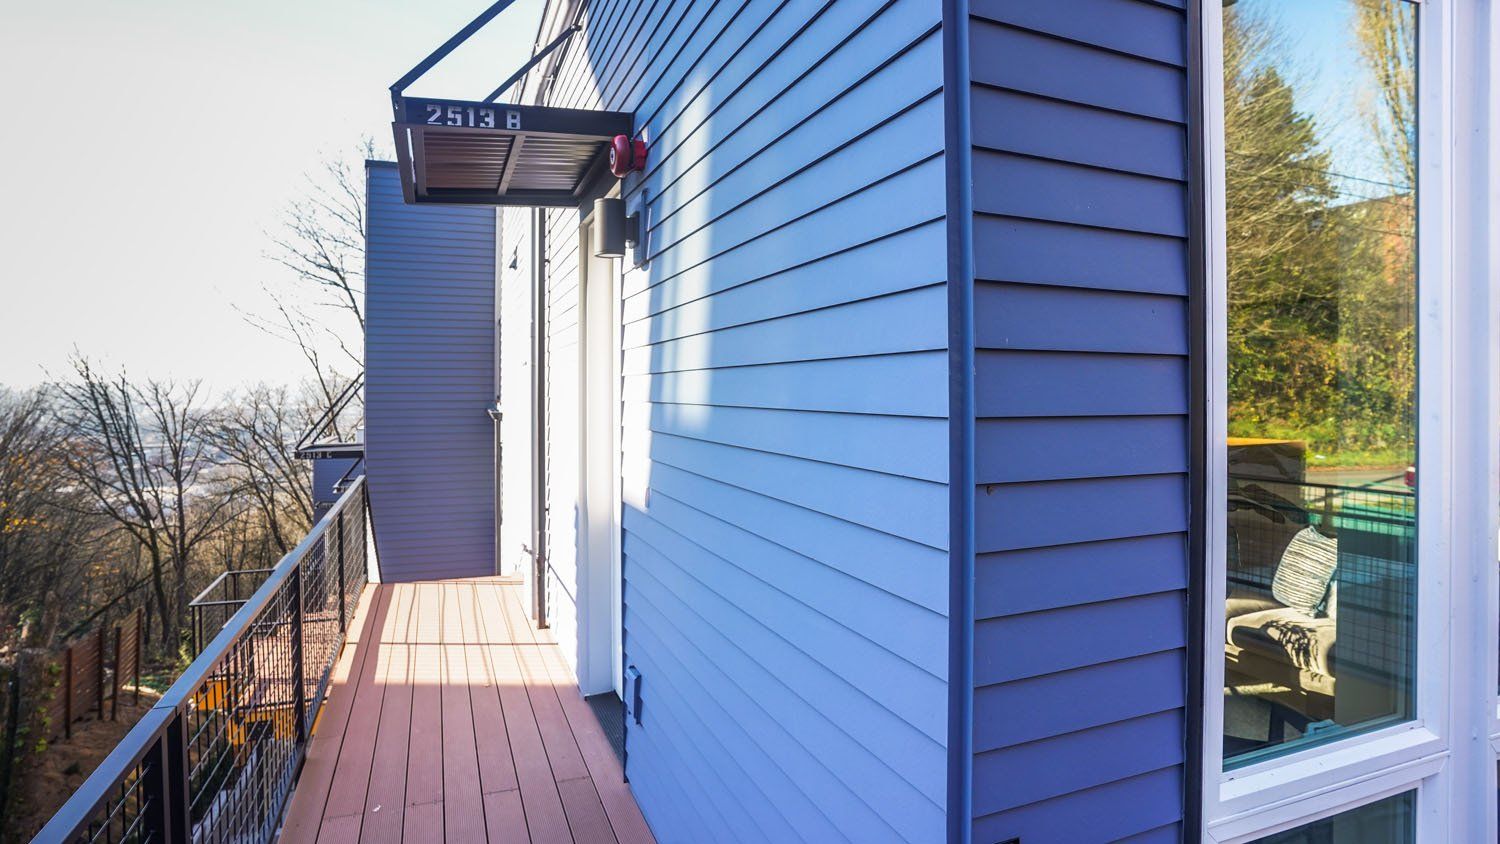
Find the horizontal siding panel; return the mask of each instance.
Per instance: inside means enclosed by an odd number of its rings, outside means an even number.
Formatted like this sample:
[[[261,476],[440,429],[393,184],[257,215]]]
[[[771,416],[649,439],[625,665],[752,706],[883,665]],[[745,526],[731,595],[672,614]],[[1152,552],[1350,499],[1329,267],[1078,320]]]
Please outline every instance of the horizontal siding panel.
[[[940,548],[947,544],[947,506],[946,485],[875,473],[771,453],[731,447],[668,435],[652,436],[649,455],[652,462],[669,465],[835,517]],[[850,489],[861,489],[861,496],[848,495]],[[624,459],[632,459],[628,450]]]
[[[973,129],[976,391],[976,503],[973,808],[975,841],[1080,841],[1151,840],[1178,832],[1182,806],[1186,624],[1189,323],[1187,18],[1179,0],[1081,0],[1065,4],[975,0],[970,29]]]
[[[985,719],[974,723],[974,747],[978,754],[1183,707],[1186,684],[1185,667],[1182,651],[1173,650],[976,689],[975,711],[996,712],[1029,712],[1031,717],[1012,719]]]
[[[670,552],[684,540],[760,582],[754,588],[766,587],[799,603],[940,680],[947,677],[947,618],[790,550],[669,496],[658,494],[652,498],[650,519],[634,521],[642,526],[640,534],[665,554]],[[864,656],[857,667],[847,658],[834,658],[828,668],[856,685],[867,670],[890,674],[884,680],[908,675],[907,667],[884,668],[885,655]],[[818,619],[787,635],[790,641],[798,641],[824,622]],[[878,683],[861,687],[876,700],[883,700],[890,691]],[[788,618],[771,618],[768,623],[775,627],[804,626]],[[869,654],[863,642],[850,642],[848,649]],[[673,526],[668,534],[662,534],[662,522]],[[731,597],[738,592],[720,590]]]
[[[979,555],[976,565],[975,616],[982,619],[1059,608],[1185,588],[1187,574],[1186,535],[1177,533],[1011,551]]]
[[[938,9],[926,0],[851,5],[823,0],[755,3],[603,0],[588,7],[588,27],[568,50],[549,104],[631,110],[652,147],[647,170],[621,183],[629,210],[643,213],[645,265],[624,267],[622,295],[625,658],[644,672],[644,725],[628,732],[630,782],[659,841],[931,841],[942,837],[946,788],[947,557],[946,546],[946,244]],[[576,214],[550,212],[549,342],[552,400],[549,437],[550,537],[560,592],[573,571],[571,530],[576,508],[573,402],[579,348]]]
[[[918,224],[769,274],[744,278],[727,278],[716,273],[691,273],[627,297],[622,305],[625,341],[631,346],[817,309],[901,291],[942,281],[945,234],[942,221],[927,220]]]
[[[840,827],[852,813],[863,821],[852,825],[875,831],[888,841],[893,835],[843,783],[825,773],[815,781],[807,775],[822,765],[771,715],[736,686],[745,677],[701,651],[701,640],[675,625],[693,623],[692,617],[675,611],[676,603],[669,595],[652,598],[642,591],[655,584],[626,584],[627,636],[640,653],[632,659],[648,682],[664,684],[659,696],[669,699],[663,726],[683,725],[695,746],[721,744],[735,765],[716,765],[696,760],[681,747],[654,747],[647,743],[668,730],[653,730],[654,711],[642,706],[643,722],[630,736],[632,756],[656,750],[681,761],[685,779],[696,779],[711,787],[719,776],[729,781],[704,806],[737,802],[764,827],[774,826],[777,812],[794,828],[793,841],[853,841]],[[725,829],[720,837],[749,842],[754,840],[747,830]],[[670,802],[683,800],[683,791],[662,795]],[[743,781],[735,782],[736,765],[746,772]],[[704,720],[703,729],[693,730],[694,715]],[[639,774],[631,760],[632,790]],[[649,817],[654,808],[642,800],[643,809]],[[662,827],[652,827],[660,838]]]
[[[721,719],[737,724],[719,704],[705,694],[701,684],[665,647],[651,648],[638,662],[637,667],[657,685],[649,715],[642,711],[658,729],[638,729],[632,737],[632,788],[655,828],[660,829],[655,813],[680,811],[676,804],[691,802],[690,817],[674,819],[668,822],[702,825],[711,822],[733,832],[725,840],[745,842],[780,840],[805,841],[792,828],[787,817],[814,818],[817,830],[841,841],[829,822],[766,752],[742,729],[715,731],[706,722]],[[640,612],[630,618],[631,635],[642,644],[661,641]],[[699,776],[683,776],[683,771],[655,771],[653,761],[660,756],[686,759]],[[656,805],[641,788],[641,783],[666,786]]]
[[[692,593],[707,603],[683,599],[655,577],[659,574],[670,577],[675,565],[645,551],[655,565],[645,566],[626,585],[628,606],[651,622],[651,609],[692,626],[665,637],[696,653],[683,654],[697,662],[688,669],[701,676],[708,668],[726,674],[714,684],[720,705],[736,707],[747,728],[765,744],[780,745],[782,753],[801,761],[801,771],[788,770],[837,825],[852,840],[891,840],[893,827],[901,825],[908,840],[921,840],[943,822],[939,807],[921,796],[846,732],[862,730],[858,714],[840,711],[837,722],[829,719],[795,691],[799,681],[823,682],[818,672],[771,673],[741,648],[752,645],[758,657],[767,658],[770,641],[755,633],[754,621],[733,605],[713,600],[706,592]],[[930,759],[941,768],[945,757],[940,746],[934,744]],[[707,624],[705,613],[712,613],[716,623]]]
[[[971,8],[973,15],[986,20],[1033,30],[1127,54],[1184,67],[1186,63],[1186,42],[1185,19],[1181,12],[1155,4],[1149,0],[1071,0],[1065,15],[1045,4],[1014,3],[1003,0],[975,0]]]
[[[942,100],[928,89],[918,99],[901,104],[906,110],[864,132],[839,149],[830,151],[787,173],[786,158],[796,160],[817,146],[798,136],[787,137],[788,155],[776,156],[774,150],[712,186],[667,219],[655,220],[645,239],[652,256],[680,246],[688,256],[697,253],[702,242],[719,242],[742,231],[754,236],[907,169],[943,151],[943,136],[937,129],[941,122]],[[765,167],[752,166],[765,161]]]
[[[1175,591],[977,622],[975,638],[975,683],[980,687],[1179,648],[1185,644],[1185,597]]]
[[[843,730],[891,771],[899,771],[904,763],[923,762],[917,782],[902,780],[923,790],[934,802],[942,798],[945,780],[941,740],[946,726],[941,713],[921,712],[921,698],[931,695],[934,679],[866,643],[855,642],[858,636],[748,576],[734,566],[661,527],[636,518],[625,533],[626,554],[633,560],[658,563],[650,572],[676,596],[708,617],[752,660],[787,686],[800,689],[800,698]],[[827,658],[848,647],[845,660]]]
[[[1007,352],[982,350],[976,354],[977,410],[980,417],[1149,415],[1182,414],[1187,412],[1187,362],[1180,356],[1125,355],[1054,352]]]
[[[981,279],[1178,295],[1187,294],[1187,248],[1185,239],[1116,230],[1104,230],[1051,222],[979,214],[975,218],[974,246],[977,277]]]
[[[1187,523],[1187,488],[1185,476],[1174,474],[1117,478],[988,485],[978,491],[975,504],[976,542],[980,553],[1186,531]]]
[[[1114,477],[1185,472],[1188,468],[1186,419],[1178,415],[1129,417],[997,418],[980,419],[976,424],[976,478],[979,484]]]
[[[1184,185],[1180,182],[1003,153],[975,150],[973,165],[975,181],[1007,185],[1007,190],[975,196],[975,210],[980,213],[1003,215],[1185,238],[1188,227]]]
[[[1121,841],[1144,830],[1154,830],[1168,824],[1173,834],[1161,842],[1176,842],[1180,840],[1172,820],[1178,816],[1183,786],[1181,766],[1164,768],[1003,812],[986,815],[977,819],[973,826],[974,841],[996,842],[1018,837],[1025,842],[1088,842]]]
[[[973,774],[976,794],[975,813],[984,815],[1181,764],[1183,725],[1181,711],[1171,711],[1006,749],[976,755]],[[1119,752],[1128,746],[1130,753]]]
[[[643,127],[665,153],[657,165],[650,165],[638,185],[652,196],[667,197],[674,207],[716,180],[710,175],[697,175],[711,164],[722,172],[758,154],[821,108],[857,86],[883,64],[904,54],[939,22],[939,10],[920,0],[902,0],[882,6],[832,3],[814,11],[812,2],[792,3],[792,15],[773,24],[772,37],[781,36],[782,43],[759,40],[769,52],[757,54],[747,50],[721,76],[690,98],[681,98],[669,121],[654,117]],[[871,127],[905,103],[888,102],[885,110],[850,119],[849,127],[857,130]],[[941,85],[941,73],[924,67],[930,91]],[[673,199],[666,195],[679,188],[686,192]],[[805,21],[799,33],[785,31]]]
[[[694,507],[759,535],[800,554],[855,577],[934,612],[946,613],[948,596],[946,584],[947,560],[946,552],[889,534],[843,521],[708,477],[658,464],[650,467],[649,485],[652,492],[659,491],[678,500],[692,502]],[[640,480],[627,473],[624,481],[627,489]]]
[[[624,409],[624,427],[683,437],[946,484],[948,428],[945,420],[919,417],[828,413],[703,405],[628,403]]]
[[[977,147],[1167,179],[1186,180],[1188,164],[1185,128],[1181,125],[999,89],[976,87],[973,91],[972,139]]]
[[[694,271],[724,273],[747,280],[806,262],[942,216],[945,208],[942,195],[929,189],[943,177],[942,159],[932,158],[852,194],[840,198],[802,216],[788,219],[773,229],[753,234],[730,233],[716,242],[710,239],[697,241],[692,251],[673,250],[654,259],[649,273],[629,274],[625,287],[626,295]]]
[[[625,375],[862,356],[946,349],[946,288],[935,286],[835,307],[689,336],[648,346],[625,347],[621,369]],[[844,330],[853,323],[862,327],[858,332]]]
[[[837,412],[943,417],[946,413],[946,354],[933,352],[726,368],[665,373],[649,377],[626,377],[623,384],[623,400]]]
[[[1172,355],[1187,354],[1187,301],[1182,297],[1021,284],[986,283],[978,283],[973,294],[977,348],[999,349],[1109,352]]]
[[[762,147],[754,147],[755,138],[734,138],[713,154],[699,159],[665,193],[655,195],[649,182],[642,188],[652,201],[652,223],[665,244],[673,241],[672,231],[690,231],[763,193],[767,185],[783,187],[795,177],[815,171],[820,163],[845,160],[855,153],[854,146],[897,142],[885,139],[895,130],[909,139],[903,154],[942,151],[942,139],[929,120],[916,125],[904,109],[935,102],[933,80],[940,78],[941,44],[938,36],[928,35],[857,85],[840,94],[825,106],[809,112],[813,102],[791,96],[772,103],[756,122],[754,133],[769,139]],[[850,75],[867,72],[866,66],[850,66]],[[874,65],[874,54],[865,59]]]
[[[971,75],[974,82],[1180,123],[1186,123],[1186,76],[1177,68],[1032,32],[978,20],[971,27]]]

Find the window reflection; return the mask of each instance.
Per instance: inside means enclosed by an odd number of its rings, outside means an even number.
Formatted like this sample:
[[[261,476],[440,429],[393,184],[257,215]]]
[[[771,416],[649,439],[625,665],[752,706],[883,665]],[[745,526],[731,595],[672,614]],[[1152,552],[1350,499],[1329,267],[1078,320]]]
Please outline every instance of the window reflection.
[[[1416,379],[1415,6],[1405,0],[1239,0],[1224,8],[1227,290],[1229,427],[1224,742],[1226,765],[1243,764],[1357,729],[1411,717],[1414,664]]]
[[[1407,844],[1415,840],[1414,818],[1415,806],[1415,794],[1409,792],[1387,798],[1365,806],[1291,830],[1256,840],[1253,844]]]

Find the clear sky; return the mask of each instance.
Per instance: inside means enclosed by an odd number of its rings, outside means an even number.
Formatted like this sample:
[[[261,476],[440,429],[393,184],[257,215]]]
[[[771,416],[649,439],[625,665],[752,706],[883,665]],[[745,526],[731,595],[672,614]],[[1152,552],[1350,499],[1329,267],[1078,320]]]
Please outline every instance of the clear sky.
[[[264,312],[268,302],[259,289],[287,273],[264,257],[281,211],[325,156],[353,149],[365,135],[390,148],[388,85],[483,9],[489,0],[131,0],[86,0],[65,3],[0,0],[0,71],[10,100],[0,127],[0,385],[25,386],[62,371],[74,347],[99,362],[141,375],[201,378],[218,390],[253,380],[294,381],[306,372],[295,350],[247,325],[235,307]],[[519,0],[478,36],[410,92],[479,99],[525,60],[535,35],[541,0]]]

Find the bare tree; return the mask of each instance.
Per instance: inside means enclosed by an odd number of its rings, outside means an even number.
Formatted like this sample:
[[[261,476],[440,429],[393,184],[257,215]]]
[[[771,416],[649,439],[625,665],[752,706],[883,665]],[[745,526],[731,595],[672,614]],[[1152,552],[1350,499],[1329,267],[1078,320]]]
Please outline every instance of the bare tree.
[[[1416,184],[1416,44],[1417,19],[1415,7],[1401,0],[1366,0],[1355,4],[1355,34],[1361,55],[1372,75],[1375,91],[1372,98],[1366,98],[1359,103],[1370,137],[1374,139],[1389,179],[1401,190],[1408,191]]]
[[[89,603],[85,595],[91,574],[109,575],[107,526],[79,510],[79,494],[69,483],[63,460],[69,445],[64,431],[51,416],[43,391],[16,393],[0,390],[0,632],[0,648],[44,647],[51,644],[63,622]]]
[[[307,175],[299,196],[285,206],[280,227],[267,235],[271,245],[266,257],[291,273],[286,281],[261,288],[271,307],[265,315],[240,309],[248,322],[272,336],[295,345],[308,365],[310,375],[321,396],[321,407],[330,408],[353,374],[363,369],[365,238],[366,234],[364,160],[380,157],[374,141],[367,137],[349,154],[325,157],[317,170]]]
[[[294,454],[296,439],[314,419],[316,405],[296,399],[286,386],[256,385],[219,409],[209,436],[231,472],[227,480],[254,511],[255,523],[264,529],[279,555],[290,551],[310,527],[313,513],[309,464]]]
[[[197,548],[233,515],[231,494],[211,475],[216,463],[208,447],[205,415],[200,406],[200,387],[195,381],[183,385],[151,380],[138,388],[123,375],[107,379],[85,359],[74,359],[76,379],[57,385],[59,418],[74,442],[64,458],[73,481],[87,493],[92,505],[135,541],[148,563],[152,589],[158,606],[164,642],[176,642],[182,631],[189,594],[189,569]]]

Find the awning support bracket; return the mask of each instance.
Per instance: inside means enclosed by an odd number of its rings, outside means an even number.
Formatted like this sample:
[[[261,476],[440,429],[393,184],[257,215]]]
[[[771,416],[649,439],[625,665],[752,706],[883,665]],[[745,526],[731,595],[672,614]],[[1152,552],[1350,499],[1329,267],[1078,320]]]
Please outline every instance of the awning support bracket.
[[[467,25],[456,33],[389,87],[394,105],[398,105],[404,90],[455,50],[503,11],[513,4],[516,0],[497,0]],[[583,28],[581,21],[574,23],[534,55],[482,101],[488,103],[495,102],[504,92],[521,79],[533,68]]]

